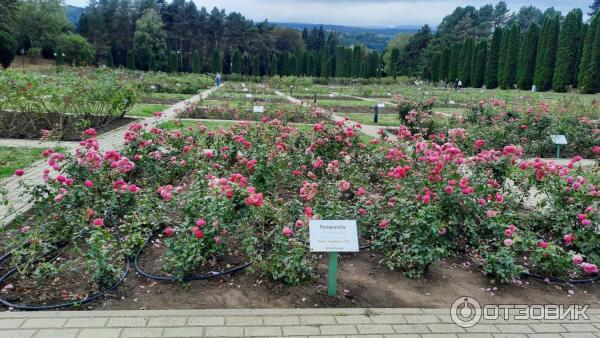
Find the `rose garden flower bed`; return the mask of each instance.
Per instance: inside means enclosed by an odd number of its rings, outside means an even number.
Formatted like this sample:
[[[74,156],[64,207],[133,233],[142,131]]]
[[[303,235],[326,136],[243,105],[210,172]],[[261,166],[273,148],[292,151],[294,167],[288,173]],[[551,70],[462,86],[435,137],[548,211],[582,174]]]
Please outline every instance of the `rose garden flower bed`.
[[[131,122],[123,116],[137,102],[138,92],[126,81],[112,73],[99,71],[95,72],[80,69],[76,71],[63,72],[60,76],[47,76],[34,73],[23,73],[8,71],[0,72],[0,133],[1,137],[37,139],[43,137],[66,140],[80,139],[80,135],[85,129],[96,128],[99,132],[116,128]]]
[[[32,213],[15,221],[2,242],[4,250],[13,254],[2,266],[16,267],[16,273],[0,283],[1,297],[18,303],[48,300],[40,292],[56,295],[65,291],[65,298],[76,300],[116,284],[123,271],[123,255],[133,259],[151,235],[154,240],[139,256],[144,271],[165,275],[176,281],[186,281],[186,276],[223,271],[248,260],[252,274],[242,274],[243,284],[294,285],[290,292],[306,292],[326,303],[321,294],[307,286],[323,278],[318,272],[321,255],[308,252],[308,228],[312,219],[357,219],[361,240],[371,242],[370,253],[349,256],[361,273],[371,270],[385,278],[396,275],[422,279],[440,272],[441,261],[466,265],[497,283],[516,283],[528,272],[543,276],[567,279],[597,279],[600,259],[600,237],[599,224],[600,176],[597,167],[586,172],[576,168],[577,157],[564,167],[552,163],[522,160],[523,148],[509,143],[495,151],[478,142],[459,148],[452,135],[439,133],[430,141],[402,126],[397,131],[398,140],[360,138],[360,126],[322,121],[314,124],[311,131],[301,131],[280,121],[265,119],[263,123],[240,123],[228,129],[208,130],[202,126],[170,130],[133,125],[125,136],[125,148],[101,153],[95,137],[82,142],[74,156],[46,151],[50,168],[44,174],[46,185],[31,188],[36,203]],[[88,283],[71,288],[61,272],[78,270]],[[534,190],[540,195],[534,212],[524,213],[523,202]],[[71,238],[61,261],[47,256],[66,238]],[[207,281],[210,290],[217,290],[218,281]],[[378,275],[373,276],[368,283],[377,283]],[[352,304],[345,297],[341,305]],[[355,304],[368,304],[363,298]]]

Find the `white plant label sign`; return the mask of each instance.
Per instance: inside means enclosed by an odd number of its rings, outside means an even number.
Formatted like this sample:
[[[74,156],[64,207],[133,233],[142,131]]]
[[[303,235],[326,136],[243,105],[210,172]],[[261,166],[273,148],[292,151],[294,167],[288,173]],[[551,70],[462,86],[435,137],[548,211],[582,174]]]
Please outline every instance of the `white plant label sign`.
[[[567,140],[565,135],[551,135],[552,142],[557,145],[565,145],[567,144]]]
[[[383,103],[378,103],[377,106],[379,108],[385,108],[385,104]]]
[[[356,220],[311,220],[309,223],[310,245],[311,252],[359,252],[357,226]]]
[[[251,98],[254,96],[251,94],[245,94],[245,97],[247,98]]]
[[[256,113],[263,113],[264,111],[264,106],[253,106],[253,112]]]

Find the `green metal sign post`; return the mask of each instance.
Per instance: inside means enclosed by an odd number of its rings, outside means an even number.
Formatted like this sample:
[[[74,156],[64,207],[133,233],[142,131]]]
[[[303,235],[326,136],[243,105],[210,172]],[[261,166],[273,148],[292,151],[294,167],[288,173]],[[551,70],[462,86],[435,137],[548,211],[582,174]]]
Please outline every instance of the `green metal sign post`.
[[[338,252],[329,252],[328,257],[328,278],[327,282],[328,288],[328,296],[335,296],[337,288],[337,260]]]

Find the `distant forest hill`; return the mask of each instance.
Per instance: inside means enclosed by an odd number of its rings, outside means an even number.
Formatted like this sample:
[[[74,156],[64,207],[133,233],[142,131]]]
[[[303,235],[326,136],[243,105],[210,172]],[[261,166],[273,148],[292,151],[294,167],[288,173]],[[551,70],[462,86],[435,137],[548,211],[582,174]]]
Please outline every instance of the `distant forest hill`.
[[[359,45],[363,45],[372,50],[375,50],[380,52],[384,51],[387,46],[389,41],[398,33],[416,33],[420,27],[416,26],[380,27],[362,27],[325,24],[323,24],[324,31],[334,31],[339,34],[339,42],[343,45],[348,46]],[[295,29],[300,31],[306,28],[310,30],[313,28],[320,28],[320,24],[301,23],[273,22],[271,24],[277,26]],[[81,14],[85,12],[85,8],[69,5],[67,7],[67,18],[77,27]]]
[[[377,26],[365,27],[338,25],[322,24],[324,31],[334,31],[338,33],[339,41],[342,45],[349,46],[361,44],[372,50],[381,52],[385,50],[390,40],[399,33],[416,33],[420,27],[408,25],[391,27],[381,27]],[[306,29],[310,30],[314,28],[319,28],[321,24],[299,23],[277,22],[273,22],[273,25],[301,30]]]

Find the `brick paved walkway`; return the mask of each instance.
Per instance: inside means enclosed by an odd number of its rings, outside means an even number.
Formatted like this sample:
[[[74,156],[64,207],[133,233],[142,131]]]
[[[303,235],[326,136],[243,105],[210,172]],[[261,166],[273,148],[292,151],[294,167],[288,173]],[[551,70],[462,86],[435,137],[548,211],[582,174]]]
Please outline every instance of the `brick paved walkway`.
[[[18,215],[28,210],[32,206],[29,202],[29,196],[24,189],[20,186],[19,182],[23,181],[29,184],[38,184],[42,183],[42,172],[47,167],[45,161],[41,160],[34,163],[26,169],[25,175],[18,177],[12,176],[0,181],[0,186],[6,189],[8,193],[7,198],[9,202],[9,206],[5,206],[0,203],[0,228],[12,221]],[[162,111],[165,115],[161,118],[149,117],[136,121],[136,123],[147,123],[150,127],[154,126],[167,119],[172,119],[176,117],[178,112],[191,102],[196,102],[200,100],[205,99],[213,92],[219,88],[213,87],[202,92],[186,100],[177,103]],[[129,124],[98,136],[98,140],[103,150],[114,149],[120,147],[124,141],[123,137],[130,125]],[[39,143],[34,141],[25,140],[20,144],[8,139],[5,143],[32,147]],[[60,143],[71,150],[73,143],[71,142]],[[42,145],[47,146],[47,143],[41,143]]]
[[[586,312],[591,319],[579,321],[548,321],[534,320],[520,321],[499,319],[480,323],[470,328],[464,329],[454,324],[447,309],[270,309],[190,310],[140,311],[8,312],[0,313],[0,338],[41,337],[71,338],[138,337],[344,337],[517,337],[559,337],[600,338],[600,309],[590,309]]]

